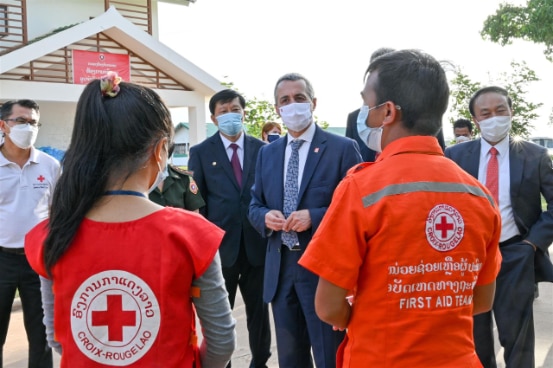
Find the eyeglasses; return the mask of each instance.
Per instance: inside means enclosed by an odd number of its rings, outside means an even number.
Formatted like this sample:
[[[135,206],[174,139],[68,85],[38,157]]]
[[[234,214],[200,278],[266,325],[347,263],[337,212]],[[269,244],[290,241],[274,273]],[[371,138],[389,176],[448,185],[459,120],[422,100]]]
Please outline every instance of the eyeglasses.
[[[16,123],[16,125],[19,125],[28,124],[34,127],[40,127],[43,125],[35,120],[28,120],[22,117],[17,117],[19,118],[11,119],[4,119],[4,121],[12,121]]]

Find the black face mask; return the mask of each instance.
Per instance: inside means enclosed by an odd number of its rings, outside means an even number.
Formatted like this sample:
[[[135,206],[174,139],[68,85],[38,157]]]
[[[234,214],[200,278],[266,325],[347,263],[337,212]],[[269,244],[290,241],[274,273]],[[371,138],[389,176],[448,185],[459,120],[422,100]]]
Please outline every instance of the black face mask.
[[[270,143],[275,141],[280,138],[280,135],[278,134],[268,134],[267,137],[268,142]]]

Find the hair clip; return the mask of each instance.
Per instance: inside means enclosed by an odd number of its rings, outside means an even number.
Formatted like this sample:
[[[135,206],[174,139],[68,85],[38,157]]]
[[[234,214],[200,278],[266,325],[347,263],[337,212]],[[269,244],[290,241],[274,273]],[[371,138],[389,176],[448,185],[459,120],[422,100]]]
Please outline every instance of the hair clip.
[[[105,76],[101,78],[100,83],[102,96],[115,97],[119,93],[120,89],[119,84],[122,79],[118,76],[116,72],[109,71]]]

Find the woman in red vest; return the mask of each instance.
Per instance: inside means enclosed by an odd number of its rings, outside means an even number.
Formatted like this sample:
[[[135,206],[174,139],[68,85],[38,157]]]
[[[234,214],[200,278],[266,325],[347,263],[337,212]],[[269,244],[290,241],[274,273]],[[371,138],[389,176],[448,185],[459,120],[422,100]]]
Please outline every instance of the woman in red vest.
[[[50,219],[36,226],[26,237],[25,250],[31,265],[43,278],[43,300],[50,343],[62,354],[61,367],[200,367],[226,367],[235,346],[234,323],[221,272],[218,250],[223,231],[195,213],[176,208],[162,207],[148,200],[148,193],[164,178],[168,152],[174,133],[169,110],[153,90],[136,84],[123,82],[112,72],[102,79],[89,82],[78,101],[71,143],[63,160],[63,171],[53,195]],[[202,325],[203,340],[198,348],[195,332],[195,311]]]

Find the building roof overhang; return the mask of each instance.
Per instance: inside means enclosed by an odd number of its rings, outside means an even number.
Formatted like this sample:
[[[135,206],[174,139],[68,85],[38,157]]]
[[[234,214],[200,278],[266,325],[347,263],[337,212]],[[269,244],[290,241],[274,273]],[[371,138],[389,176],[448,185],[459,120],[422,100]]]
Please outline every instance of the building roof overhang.
[[[188,88],[205,96],[209,96],[224,88],[218,80],[176,52],[136,26],[120,14],[114,7],[110,7],[106,12],[94,18],[59,32],[4,55],[0,56],[0,75],[57,50],[99,33],[103,33],[168,75],[175,80]]]

